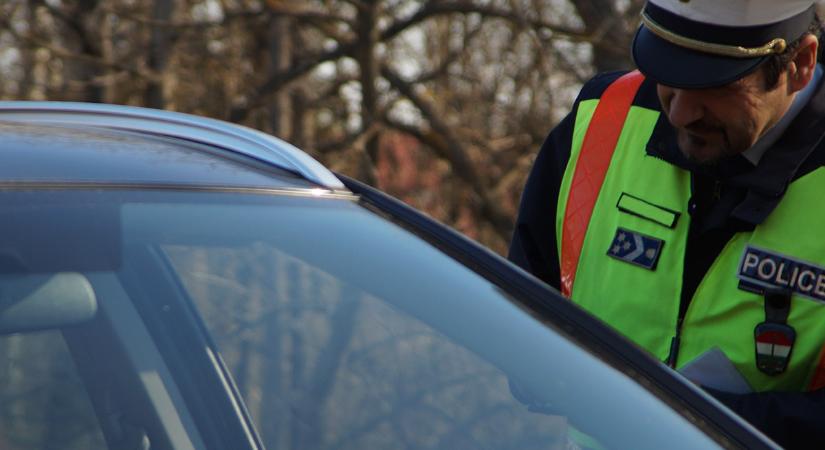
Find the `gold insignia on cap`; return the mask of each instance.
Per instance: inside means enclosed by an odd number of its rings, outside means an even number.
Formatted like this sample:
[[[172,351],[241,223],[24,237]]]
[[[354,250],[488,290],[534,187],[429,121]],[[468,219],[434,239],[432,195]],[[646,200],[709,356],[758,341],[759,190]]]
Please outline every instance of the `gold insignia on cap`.
[[[711,43],[697,40],[679,35],[666,29],[654,21],[644,12],[642,12],[642,22],[649,30],[658,36],[676,45],[690,49],[718,55],[740,58],[751,58],[765,56],[772,54],[779,54],[783,52],[787,46],[786,40],[780,38],[776,38],[762,46],[749,48],[740,46]]]

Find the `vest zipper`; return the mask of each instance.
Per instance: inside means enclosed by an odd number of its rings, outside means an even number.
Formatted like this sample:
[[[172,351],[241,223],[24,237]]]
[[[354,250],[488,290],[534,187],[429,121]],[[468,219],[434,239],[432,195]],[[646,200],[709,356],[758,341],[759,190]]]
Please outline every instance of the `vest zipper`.
[[[676,326],[675,334],[671,339],[668,357],[665,362],[670,367],[675,369],[677,364],[681,341],[681,332],[684,320],[693,295],[698,287],[691,294],[691,298],[686,298],[680,294],[680,302]],[[712,191],[712,197],[714,202],[721,198],[722,184],[719,180],[714,180]],[[695,209],[696,202],[691,198],[689,208]],[[690,211],[691,215],[695,211]],[[691,239],[689,234],[688,240]],[[691,190],[694,190],[692,185]],[[702,277],[706,276],[707,272]]]
[[[721,194],[722,186],[720,181],[718,180],[714,180],[713,197],[713,201],[717,201],[721,199]]]
[[[685,319],[681,312],[677,320],[676,329],[676,333],[672,338],[670,344],[669,354],[665,362],[671,368],[675,369],[678,358],[679,349],[680,345],[680,338],[683,320]]]

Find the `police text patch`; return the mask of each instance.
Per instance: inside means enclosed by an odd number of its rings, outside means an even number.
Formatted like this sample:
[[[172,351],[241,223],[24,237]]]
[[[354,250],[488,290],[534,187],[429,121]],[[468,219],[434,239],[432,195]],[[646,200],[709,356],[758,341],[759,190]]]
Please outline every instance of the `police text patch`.
[[[747,246],[744,251],[738,272],[739,288],[753,292],[762,293],[765,287],[773,287],[786,288],[797,294],[825,303],[825,268],[817,265],[802,261],[777,253],[751,246]]]
[[[654,270],[665,241],[636,232],[619,227],[617,230],[607,254],[612,257],[650,270]]]

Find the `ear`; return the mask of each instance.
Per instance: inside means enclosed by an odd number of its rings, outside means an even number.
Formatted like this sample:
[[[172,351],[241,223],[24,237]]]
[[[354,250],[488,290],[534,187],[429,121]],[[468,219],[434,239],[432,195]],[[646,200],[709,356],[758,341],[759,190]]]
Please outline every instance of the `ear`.
[[[812,34],[806,34],[802,38],[794,56],[788,66],[788,87],[790,92],[796,92],[803,89],[811,80],[814,74],[817,61],[818,41],[817,37]]]

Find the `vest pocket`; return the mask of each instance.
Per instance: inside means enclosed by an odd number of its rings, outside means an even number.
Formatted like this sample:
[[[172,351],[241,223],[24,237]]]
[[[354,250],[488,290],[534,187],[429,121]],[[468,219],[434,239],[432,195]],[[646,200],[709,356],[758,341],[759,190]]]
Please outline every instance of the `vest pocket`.
[[[627,193],[623,192],[620,197],[617,203],[617,208],[621,211],[653,222],[668,228],[675,228],[680,213],[664,207],[656,205]]]

